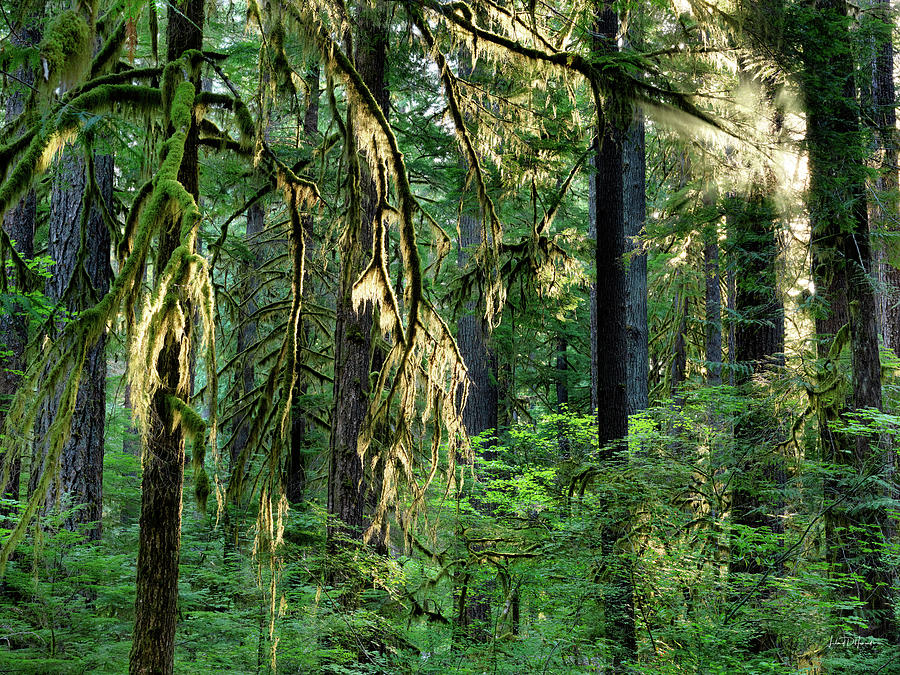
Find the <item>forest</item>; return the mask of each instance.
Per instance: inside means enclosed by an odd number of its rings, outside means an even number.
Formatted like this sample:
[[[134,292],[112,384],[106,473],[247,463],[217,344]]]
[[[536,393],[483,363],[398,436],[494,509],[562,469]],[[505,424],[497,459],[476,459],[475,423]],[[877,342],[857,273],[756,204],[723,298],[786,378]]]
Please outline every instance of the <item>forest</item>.
[[[0,673],[649,674],[900,673],[900,485],[895,437],[900,433],[900,182],[895,80],[896,7],[884,0],[0,0]]]

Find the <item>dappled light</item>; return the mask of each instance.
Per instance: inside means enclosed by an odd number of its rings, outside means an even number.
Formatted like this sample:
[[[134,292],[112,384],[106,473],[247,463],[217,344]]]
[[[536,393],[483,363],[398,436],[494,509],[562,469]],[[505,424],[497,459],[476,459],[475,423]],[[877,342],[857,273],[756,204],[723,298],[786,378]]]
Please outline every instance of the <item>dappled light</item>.
[[[897,434],[900,427],[900,267],[893,9],[887,0],[644,1],[238,0],[0,2],[0,673],[263,673],[891,673],[900,668]]]

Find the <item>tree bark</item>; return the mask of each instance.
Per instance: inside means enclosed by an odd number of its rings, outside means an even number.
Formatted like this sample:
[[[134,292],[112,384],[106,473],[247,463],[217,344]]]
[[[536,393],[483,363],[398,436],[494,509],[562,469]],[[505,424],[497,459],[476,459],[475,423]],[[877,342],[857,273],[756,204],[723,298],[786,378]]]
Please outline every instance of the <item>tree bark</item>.
[[[598,326],[597,303],[597,280],[595,275],[595,279],[591,281],[589,298],[590,310],[590,397],[591,411],[596,412],[598,408]],[[597,212],[598,196],[597,155],[597,148],[595,142],[588,162],[589,166],[589,187],[588,210],[589,219],[588,230],[588,238],[596,243],[597,239]]]
[[[100,195],[89,195],[90,201],[85,203],[85,193],[90,191],[87,165],[80,148],[70,147],[63,152],[52,188],[48,253],[55,263],[44,291],[50,300],[63,306],[71,315],[89,308],[103,297],[109,289],[112,272],[110,265],[110,233],[97,199],[102,199],[107,209],[112,207],[113,157],[105,155],[93,155],[93,178]],[[70,436],[64,446],[60,457],[59,478],[51,483],[46,502],[48,508],[79,507],[65,519],[65,527],[73,532],[82,527],[89,540],[99,541],[102,528],[102,476],[105,435],[106,338],[105,332],[88,351],[78,391]],[[47,455],[47,432],[58,411],[60,390],[44,408],[36,426],[37,445],[35,457],[42,465]],[[82,214],[86,205],[90,208],[86,217]],[[44,471],[57,468],[43,466]]]
[[[17,305],[0,315],[0,344],[5,352],[0,358],[0,426],[5,419],[9,404],[22,382],[21,372],[25,371],[25,351],[28,339],[28,319],[17,311]],[[33,242],[36,212],[36,198],[34,190],[29,190],[16,205],[8,211],[3,220],[3,227],[21,257],[29,259],[33,257]],[[13,120],[23,112],[28,91],[24,84],[11,81],[9,85],[9,94],[4,103],[6,121]],[[31,47],[39,43],[41,36],[40,24],[36,16],[30,22],[11,31],[10,40],[17,47]],[[9,473],[3,497],[14,500],[19,500],[21,476],[21,457],[10,457]],[[29,85],[34,83],[34,70],[22,66],[15,75]],[[0,517],[12,513],[6,507],[0,506]],[[24,280],[18,279],[17,288],[22,291]]]
[[[877,197],[872,206],[873,231],[877,227],[885,236],[878,267],[880,286],[884,289],[880,296],[880,318],[881,332],[885,346],[900,355],[900,265],[900,249],[895,238],[900,231],[896,221],[898,213],[898,202],[897,193],[900,188],[898,176],[898,152],[896,122],[896,96],[893,75],[894,53],[892,37],[893,17],[889,0],[874,0],[876,19],[882,21],[876,31],[875,51],[872,78],[873,115],[879,154],[879,170],[876,186]]]
[[[644,120],[642,112],[638,109],[625,135],[623,152],[624,172],[624,197],[625,247],[628,263],[626,274],[627,314],[627,407],[630,416],[648,408],[649,403],[649,333],[647,311],[647,256],[641,241],[646,219],[646,173]]]
[[[595,137],[596,181],[594,213],[596,218],[596,305],[597,327],[596,341],[597,361],[597,419],[601,461],[620,462],[616,450],[621,449],[628,432],[627,364],[628,358],[627,306],[628,302],[624,256],[626,252],[624,188],[624,130],[601,106],[597,96],[597,133]],[[628,557],[616,551],[620,524],[608,523],[604,528],[602,543],[604,558],[614,571],[613,578],[605,595],[607,637],[614,650],[613,667],[618,671],[635,658],[637,653],[632,588],[627,568],[630,564]],[[594,51],[607,53],[616,51],[619,26],[618,17],[611,4],[606,3],[597,7]]]
[[[722,383],[722,310],[720,276],[718,234],[717,227],[711,226],[704,233],[705,306],[706,313],[705,326],[705,355],[707,374],[706,380],[709,385],[718,385]]]
[[[361,540],[364,533],[364,511],[367,490],[362,462],[358,452],[358,439],[369,406],[372,350],[372,304],[368,302],[355,309],[351,297],[353,285],[369,260],[373,249],[373,221],[379,214],[377,189],[365,160],[361,157],[360,198],[360,218],[351,231],[345,233],[341,241],[341,278],[336,310],[334,389],[334,404],[330,445],[331,451],[328,484],[328,512],[340,525],[329,525],[327,537],[329,550],[336,550],[339,537]],[[355,67],[385,115],[389,113],[389,95],[386,79],[386,61],[388,37],[384,7],[380,5],[373,9],[363,9],[359,12],[355,59]]]
[[[456,342],[468,372],[469,390],[462,416],[467,435],[472,438],[488,431],[495,436],[498,423],[499,403],[498,364],[496,355],[490,347],[488,340],[488,327],[480,304],[473,300],[466,304],[466,312],[458,318]],[[477,588],[470,574],[465,572],[462,590],[457,590],[458,613],[456,621],[457,627],[467,631],[472,639],[483,642],[488,639],[489,633],[484,627],[489,621],[491,613],[491,603],[485,587]],[[482,224],[479,219],[469,211],[460,215],[458,265],[463,268],[471,256],[469,249],[481,245],[483,238]],[[496,453],[491,449],[495,442],[494,438],[488,438],[478,450],[480,458],[490,460],[496,458]],[[487,516],[491,513],[491,505],[482,503],[474,505]]]
[[[900,159],[897,142],[896,95],[894,80],[894,50],[892,37],[894,17],[889,0],[874,0],[875,20],[880,21],[875,32],[875,50],[872,77],[873,117],[879,153],[878,177],[875,186],[876,197],[871,212],[872,222],[870,229],[882,235],[883,244],[876,253],[880,308],[879,315],[882,338],[885,346],[900,355],[900,247],[896,238],[900,233],[897,218],[900,213],[898,163]],[[887,490],[889,498],[900,500],[900,488],[896,483],[897,465],[896,441],[891,436],[885,441],[890,446],[884,457],[886,484],[896,486]],[[897,517],[892,517],[887,521],[887,537],[895,536],[898,528]],[[895,415],[897,411],[894,397],[889,397],[891,410]],[[892,586],[897,587],[897,574]]]
[[[833,315],[829,324],[817,318],[817,332],[835,333],[835,322],[849,315],[849,333],[853,379],[853,408],[882,408],[875,294],[868,276],[872,263],[865,193],[864,143],[861,134],[854,77],[854,65],[848,8],[844,0],[815,0],[815,13],[807,31],[801,84],[808,115],[807,140],[810,158],[810,188],[809,207],[812,230],[814,274],[817,291],[823,290]],[[895,640],[897,636],[891,585],[893,577],[889,565],[880,552],[881,529],[888,519],[883,507],[867,506],[878,494],[872,483],[884,472],[882,450],[861,434],[853,441],[826,431],[823,440],[831,445],[830,461],[849,469],[847,486],[826,485],[826,500],[834,503],[825,526],[832,564],[865,580],[867,588],[847,588],[847,592],[864,600],[862,634]],[[850,525],[859,526],[859,534],[848,537]],[[820,48],[824,43],[832,47],[827,51]],[[823,345],[819,353],[828,356]]]
[[[499,399],[498,384],[497,357],[488,344],[488,329],[483,314],[483,307],[472,301],[466,304],[466,313],[459,317],[457,324],[457,341],[461,355],[468,371],[469,383],[469,395],[463,411],[463,421],[468,435],[472,437],[497,428]],[[479,246],[482,242],[482,226],[480,220],[469,211],[460,215],[460,232],[458,261],[460,267],[465,266],[471,254],[468,249]],[[484,446],[490,459],[489,443]]]
[[[294,403],[291,412],[291,438],[290,451],[285,468],[285,490],[288,501],[292,504],[299,504],[303,501],[306,485],[306,467],[307,435],[310,425],[307,417],[298,402],[302,396],[307,394],[309,386],[308,379],[301,367],[303,355],[297,354],[295,358],[295,365],[293,399]],[[307,78],[309,93],[308,102],[304,117],[303,132],[310,145],[314,145],[318,137],[319,99],[319,86],[320,68],[317,64],[311,68]],[[301,220],[305,239],[306,273],[304,281],[304,307],[309,296],[310,298],[311,262],[313,250],[314,221],[312,215],[304,215]],[[310,327],[304,324],[301,316],[301,324],[297,331],[305,345],[309,341]]]
[[[133,675],[143,674],[166,675],[173,673],[178,587],[182,500],[185,458],[185,441],[182,426],[173,424],[173,413],[169,399],[173,397],[186,401],[189,397],[190,378],[181,362],[190,352],[189,330],[178,337],[169,330],[156,363],[147,365],[155,367],[161,384],[150,402],[150,427],[144,452],[139,547],[137,565],[135,624],[129,671]],[[203,49],[204,0],[184,0],[169,5],[167,59],[171,63],[186,51]],[[196,120],[193,115],[177,179],[189,193],[199,200],[199,134]],[[180,219],[173,215],[166,218],[156,258],[159,271],[181,242]],[[195,92],[199,90],[199,76],[193,82]],[[185,308],[185,315],[191,317],[190,308]]]

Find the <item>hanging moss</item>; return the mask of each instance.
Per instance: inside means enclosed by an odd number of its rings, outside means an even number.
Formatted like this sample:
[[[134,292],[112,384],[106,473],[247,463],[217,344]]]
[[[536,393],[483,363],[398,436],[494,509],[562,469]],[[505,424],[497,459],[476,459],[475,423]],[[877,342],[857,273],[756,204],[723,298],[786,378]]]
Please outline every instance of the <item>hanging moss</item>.
[[[113,67],[125,43],[126,27],[126,21],[120,20],[117,24],[115,29],[109,36],[95,56],[91,65],[90,77],[94,78]]]
[[[181,427],[186,436],[191,439],[202,438],[206,431],[206,423],[200,415],[189,405],[178,397],[173,395],[168,395],[165,397],[167,408],[171,416],[172,428]]]
[[[80,80],[85,73],[90,62],[92,51],[90,26],[77,11],[67,10],[56,15],[47,26],[44,37],[39,46],[39,57],[42,70],[39,79],[45,91],[51,91],[62,84],[67,87]]]
[[[213,106],[232,111],[240,134],[240,143],[243,148],[251,147],[256,136],[256,129],[252,114],[247,106],[238,98],[234,98],[225,94],[210,92],[198,92],[196,98],[197,104],[204,106]]]
[[[26,506],[23,517],[0,551],[0,566],[22,536],[25,527],[39,509],[70,426],[85,350],[92,346],[123,306],[133,308],[143,290],[142,273],[154,239],[172,218],[178,219],[182,241],[168,261],[157,261],[164,266],[156,288],[146,299],[141,328],[134,330],[134,313],[130,310],[126,317],[132,342],[130,378],[135,399],[135,412],[143,432],[147,433],[147,414],[151,398],[161,385],[156,369],[145,366],[155,362],[168,336],[192,340],[191,307],[199,307],[202,320],[201,340],[206,350],[209,390],[213,396],[217,392],[212,291],[207,263],[193,252],[200,214],[194,199],[177,180],[194,104],[194,87],[182,76],[200,63],[199,51],[165,69],[162,90],[117,83],[114,76],[99,78],[103,85],[86,84],[81,91],[70,95],[28,137],[28,141],[15,152],[19,159],[0,189],[0,212],[4,211],[44,167],[45,161],[81,121],[72,111],[111,109],[119,102],[129,101],[129,109],[157,108],[165,100],[165,115],[172,125],[169,137],[161,148],[160,166],[155,178],[141,189],[130,214],[127,242],[120,250],[121,269],[101,301],[64,327],[60,337],[48,346],[26,372],[22,387],[11,403],[5,428],[32,428],[41,399],[64,386],[59,413],[50,430],[49,464],[50,468]],[[207,423],[185,402],[170,396],[166,405],[187,437],[194,439],[195,461],[202,464],[206,441],[215,449],[215,406]],[[6,447],[0,481],[8,480],[10,461],[27,451],[26,442],[15,437],[15,447]],[[195,474],[195,488],[202,505],[210,490],[209,480],[201,466]],[[182,366],[182,386],[186,386],[187,364]],[[0,235],[0,249],[13,247]],[[188,359],[189,350],[183,350],[183,358]]]

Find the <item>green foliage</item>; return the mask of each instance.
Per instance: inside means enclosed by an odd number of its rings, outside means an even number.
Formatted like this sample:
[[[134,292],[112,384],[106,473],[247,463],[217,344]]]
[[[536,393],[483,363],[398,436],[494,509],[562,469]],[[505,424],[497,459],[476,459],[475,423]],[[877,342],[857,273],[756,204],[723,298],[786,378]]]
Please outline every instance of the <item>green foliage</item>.
[[[848,46],[849,17],[824,17],[816,3],[743,3],[749,15],[724,16],[724,7],[690,2],[692,14],[655,1],[614,3],[643,32],[649,56],[630,49],[608,58],[595,52],[595,5],[413,2],[390,4],[389,53],[390,109],[380,109],[361,76],[358,4],[256,3],[209,7],[206,50],[162,67],[158,53],[159,3],[110,5],[96,29],[108,37],[88,74],[94,24],[73,11],[55,12],[37,48],[2,42],[3,68],[38,67],[26,112],[0,131],[0,212],[36,186],[41,221],[50,209],[40,173],[63,142],[77,135],[116,156],[116,197],[106,218],[118,241],[114,289],[97,307],[65,320],[64,339],[41,349],[59,359],[31,372],[17,410],[33,404],[33,391],[78,379],[78,350],[110,326],[114,351],[127,324],[132,403],[142,430],[118,402],[120,382],[109,380],[102,542],[89,545],[63,527],[66,513],[40,513],[38,495],[27,507],[41,522],[18,545],[0,592],[0,672],[124,672],[128,660],[140,502],[140,441],[155,388],[154,368],[166,333],[188,333],[198,310],[209,349],[182,358],[180,375],[211,402],[207,414],[189,397],[165,399],[167,417],[193,439],[194,494],[185,493],[175,672],[428,673],[594,673],[609,670],[617,649],[611,618],[624,575],[633,593],[638,649],[634,673],[892,672],[897,648],[855,636],[866,628],[865,598],[876,589],[867,571],[898,567],[896,481],[886,465],[895,444],[896,416],[875,410],[843,411],[851,368],[851,327],[839,330],[826,364],[811,378],[811,338],[770,373],[728,355],[723,379],[744,384],[706,387],[705,329],[719,323],[732,330],[772,323],[767,305],[709,316],[702,249],[708,240],[724,243],[721,284],[731,294],[793,292],[775,258],[777,223],[807,208],[756,196],[771,168],[732,135],[726,145],[696,127],[744,84],[735,69],[783,87],[789,101],[794,78],[821,113],[854,106],[829,63],[869,49],[871,26]],[[631,420],[631,434],[608,462],[590,415],[590,267],[587,148],[597,118],[591,88],[613,117],[625,119],[639,101],[648,113],[649,218],[639,240],[649,257],[652,408]],[[380,407],[364,437],[366,483],[382,481],[391,498],[363,506],[384,511],[393,529],[383,552],[351,540],[326,543],[328,454],[334,383],[334,308],[341,252],[349,249],[370,269],[358,287],[383,306],[373,354],[387,359],[365,379]],[[451,327],[461,312],[488,315],[501,395],[499,430],[474,441],[474,463],[455,467],[462,430],[452,408],[462,376]],[[59,312],[30,284],[6,284],[6,276],[40,282],[50,261],[18,259],[7,236],[1,311],[27,314],[34,328]],[[869,150],[865,133],[847,132],[824,143],[846,165],[822,180],[839,232],[856,197],[840,200]],[[835,413],[830,430],[849,442],[867,437],[876,448],[859,467],[832,455],[809,416],[825,406]],[[357,245],[363,164],[377,183],[379,232],[372,251]],[[201,201],[186,192],[179,175],[194,116],[201,119]],[[293,434],[302,434],[303,493],[290,510],[280,496]],[[449,265],[461,213],[479,217],[484,242]],[[751,145],[764,114],[728,111]],[[177,220],[180,237],[169,261],[157,254],[164,226]],[[800,322],[827,308],[804,289],[794,308]],[[248,239],[242,220],[251,203],[263,210],[264,230]],[[3,499],[3,542],[11,542],[18,500]],[[741,21],[766,45],[767,57],[748,49]],[[733,282],[728,275],[748,261],[761,273]],[[684,95],[700,84],[718,95],[696,102]],[[685,143],[663,127],[673,119],[692,135]],[[821,67],[798,75],[777,59]],[[216,514],[202,509],[211,492],[222,501]],[[320,119],[306,121],[322,85]],[[32,418],[14,432],[25,449]],[[214,436],[218,412],[224,411],[224,441]],[[117,62],[127,40],[133,66]],[[148,293],[144,280],[152,269],[158,284]],[[194,92],[193,74],[211,85]]]

